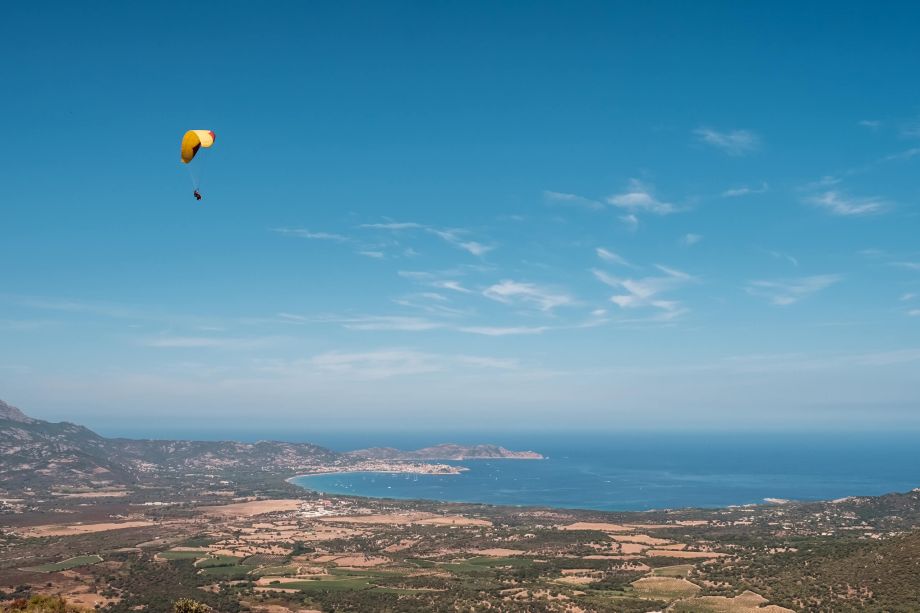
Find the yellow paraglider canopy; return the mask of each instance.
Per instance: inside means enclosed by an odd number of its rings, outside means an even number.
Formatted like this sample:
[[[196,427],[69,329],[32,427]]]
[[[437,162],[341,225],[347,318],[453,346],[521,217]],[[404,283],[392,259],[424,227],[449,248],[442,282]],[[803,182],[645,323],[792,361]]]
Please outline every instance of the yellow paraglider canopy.
[[[195,156],[201,147],[208,148],[212,146],[216,137],[213,131],[207,130],[188,130],[183,137],[181,147],[181,158],[183,163],[188,164]]]

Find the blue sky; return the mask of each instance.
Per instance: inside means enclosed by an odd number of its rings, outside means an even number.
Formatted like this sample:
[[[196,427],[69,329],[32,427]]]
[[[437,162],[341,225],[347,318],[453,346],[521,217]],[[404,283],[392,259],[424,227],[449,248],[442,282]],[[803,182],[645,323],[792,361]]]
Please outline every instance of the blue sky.
[[[545,3],[541,2],[391,3],[35,3],[11,7],[0,27],[0,66],[7,94],[0,98],[5,140],[0,188],[0,396],[41,417],[71,420],[109,429],[179,424],[194,428],[278,418],[296,429],[616,429],[915,429],[920,427],[920,80],[919,6],[863,3]],[[215,130],[217,144],[197,158],[205,200],[196,204],[177,150],[182,132],[192,128]]]

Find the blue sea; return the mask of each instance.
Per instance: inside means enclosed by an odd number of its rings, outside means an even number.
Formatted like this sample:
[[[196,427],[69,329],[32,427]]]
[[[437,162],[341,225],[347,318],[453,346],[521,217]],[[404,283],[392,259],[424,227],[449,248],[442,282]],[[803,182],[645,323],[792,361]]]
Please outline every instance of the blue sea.
[[[293,483],[320,492],[387,498],[487,503],[491,504],[629,511],[689,507],[716,507],[761,503],[766,499],[817,500],[859,495],[875,495],[920,487],[920,447],[915,436],[900,434],[764,434],[736,433],[714,434],[587,433],[551,435],[437,436],[416,434],[382,440],[373,436],[326,435],[314,441],[341,450],[384,444],[409,449],[444,442],[489,442],[515,449],[535,450],[548,457],[544,460],[473,460],[449,463],[470,469],[460,475],[423,475],[356,473],[297,477]]]

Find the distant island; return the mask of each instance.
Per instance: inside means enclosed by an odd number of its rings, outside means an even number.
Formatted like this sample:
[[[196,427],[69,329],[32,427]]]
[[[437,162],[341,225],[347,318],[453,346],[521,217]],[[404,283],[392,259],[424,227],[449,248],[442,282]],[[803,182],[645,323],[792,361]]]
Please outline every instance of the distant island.
[[[536,460],[545,459],[542,454],[532,451],[513,451],[500,446],[488,444],[470,445],[462,445],[446,443],[411,451],[407,451],[389,447],[376,447],[352,451],[345,454],[351,457],[384,460],[444,460],[455,461],[485,459],[515,459]]]

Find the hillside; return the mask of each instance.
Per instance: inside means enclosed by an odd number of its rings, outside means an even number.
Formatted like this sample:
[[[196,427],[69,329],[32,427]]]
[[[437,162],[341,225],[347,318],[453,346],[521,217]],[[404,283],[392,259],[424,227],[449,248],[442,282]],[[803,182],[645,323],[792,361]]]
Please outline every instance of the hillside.
[[[267,473],[276,476],[308,472],[334,470],[356,465],[367,460],[403,462],[422,460],[506,459],[541,459],[541,455],[530,451],[517,452],[493,445],[466,446],[446,444],[413,451],[384,448],[367,449],[342,454],[314,444],[265,441],[251,443],[227,441],[141,440],[121,438],[106,438],[85,427],[66,422],[54,423],[30,417],[17,408],[0,401],[0,481],[7,492],[31,490],[48,491],[52,488],[109,488],[185,478],[191,474],[240,477],[248,474],[260,478]]]
[[[875,542],[844,538],[802,541],[789,551],[775,554],[764,552],[710,565],[701,574],[707,580],[745,586],[773,601],[798,610],[844,611],[920,611],[920,593],[917,589],[917,582],[920,577],[920,531],[911,533]]]
[[[325,448],[310,444],[267,441],[256,442],[145,440],[117,439],[103,437],[84,427],[66,422],[54,423],[32,418],[8,404],[0,402],[0,480],[7,491],[27,489],[44,490],[54,487],[101,487],[124,486],[190,472],[204,472],[219,474],[231,471],[238,473],[269,471],[278,474],[306,471],[320,465],[327,466],[349,461],[346,457]]]

